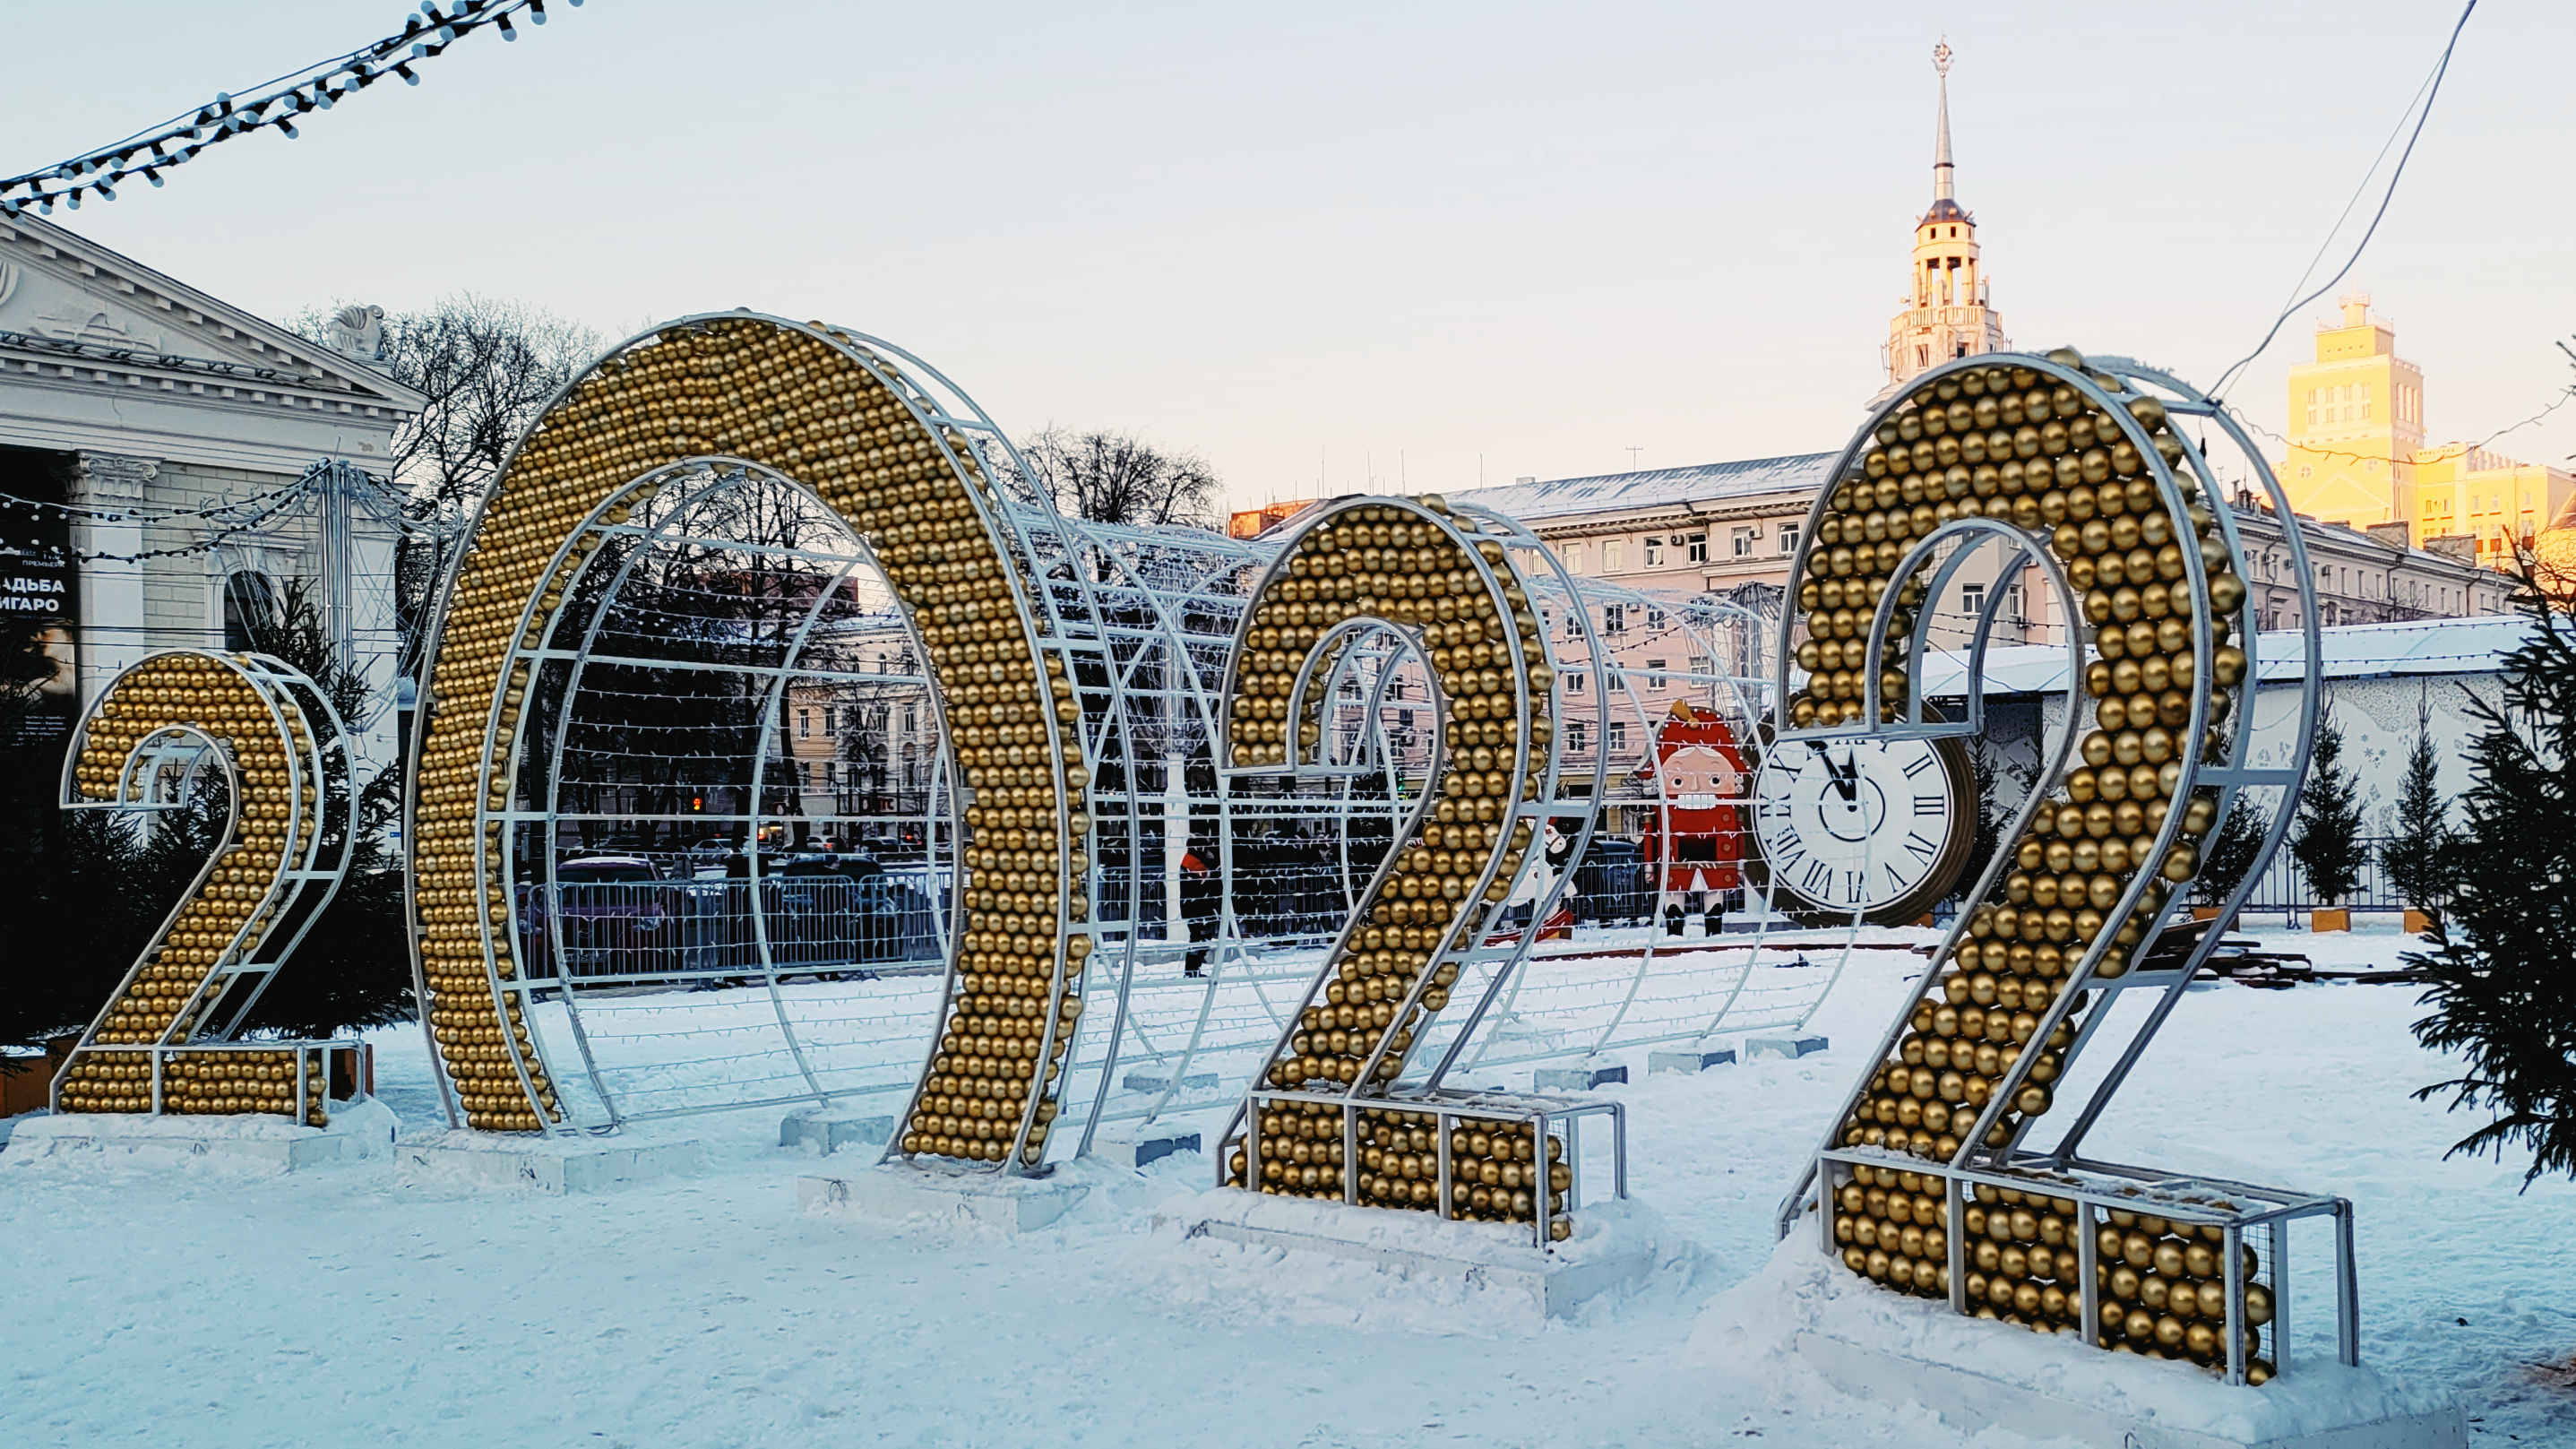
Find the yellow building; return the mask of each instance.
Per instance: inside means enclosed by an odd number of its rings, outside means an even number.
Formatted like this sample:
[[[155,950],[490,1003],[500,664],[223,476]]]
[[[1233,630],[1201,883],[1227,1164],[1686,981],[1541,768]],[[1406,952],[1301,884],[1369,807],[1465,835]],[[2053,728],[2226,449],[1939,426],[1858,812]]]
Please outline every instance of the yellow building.
[[[2437,539],[2472,540],[2480,564],[2504,569],[2576,495],[2576,476],[2544,465],[2524,464],[2466,443],[2425,446],[2423,377],[2418,367],[2395,354],[2393,328],[2373,314],[2366,293],[2344,297],[2338,322],[2319,326],[2313,361],[2293,366],[2288,377],[2288,452],[2278,469],[2296,510],[2321,521],[2363,528],[2391,524],[2406,525],[2408,542],[2420,548]]]

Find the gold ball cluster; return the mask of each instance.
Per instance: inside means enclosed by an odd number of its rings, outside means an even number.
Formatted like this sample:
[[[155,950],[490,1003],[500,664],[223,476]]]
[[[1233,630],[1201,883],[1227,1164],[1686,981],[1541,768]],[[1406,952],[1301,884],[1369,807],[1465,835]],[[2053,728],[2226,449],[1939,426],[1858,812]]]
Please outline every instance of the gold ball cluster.
[[[1955,1154],[2005,1073],[2031,1048],[2044,1009],[2065,986],[2066,952],[2057,945],[2044,943],[2026,950],[2022,974],[1952,970],[1939,982],[1942,999],[1919,1002],[1895,1059],[1873,1073],[1867,1094],[1842,1134],[1846,1146],[1881,1146],[1927,1159],[1946,1160]],[[2048,1086],[2062,1071],[2064,1050],[2079,1029],[2071,1016],[2043,1041],[2013,1108],[2034,1116],[2048,1106]]]
[[[73,782],[83,800],[140,800],[143,782],[124,780],[127,758],[143,741],[164,730],[186,727],[213,739],[231,761],[240,784],[226,841],[162,935],[151,943],[112,1003],[93,1040],[108,1044],[154,1044],[196,1028],[231,977],[221,969],[248,957],[278,908],[279,878],[298,848],[310,847],[316,827],[316,786],[309,773],[310,735],[299,706],[218,657],[190,651],[153,656],[118,677],[95,703],[83,727]]]
[[[296,1053],[270,1050],[169,1053],[162,1089],[162,1109],[165,1114],[225,1115],[249,1113],[294,1116],[313,1126],[327,1126],[326,1077],[322,1052],[306,1052],[305,1090],[300,1104],[296,1092]],[[151,1059],[141,1054],[92,1053],[76,1056],[63,1072],[59,1094],[64,1109],[72,1112],[149,1113],[152,1109]]]
[[[2096,1278],[2101,1301],[2101,1347],[2222,1368],[2226,1360],[2225,1317],[2228,1265],[2225,1260],[2223,1228],[2214,1223],[2191,1223],[2115,1210],[2096,1231]],[[2251,1246],[2245,1246],[2236,1271],[2244,1279],[2245,1339],[2249,1381],[2259,1384],[2271,1377],[2271,1366],[2260,1359],[2263,1329],[2275,1316],[2269,1286],[2255,1280],[2261,1265]]]
[[[1998,365],[1947,373],[1918,389],[1901,410],[1878,425],[1858,469],[1838,484],[1806,548],[1798,604],[1810,631],[1798,657],[1812,677],[1790,707],[1798,727],[1856,722],[1864,705],[1867,637],[1873,613],[1913,541],[1960,517],[1996,516],[2049,539],[2081,589],[2094,589],[2150,622],[2175,613],[2170,586],[2184,577],[2183,540],[2188,534],[2207,565],[2214,613],[2233,614],[2245,597],[2206,507],[2194,501],[2188,523],[2167,516],[2155,488],[2153,465],[2131,435],[2139,431],[2170,466],[2185,457],[2158,401],[2141,395],[2127,398],[2128,426],[2070,387],[2025,366]],[[1880,681],[1883,709],[1900,709],[1906,680],[1901,640],[1923,598],[1918,578],[1903,582]],[[2091,378],[2116,396],[2126,389],[2116,378],[2096,371]],[[2061,350],[2049,360],[2082,369],[2081,355]],[[2196,486],[2187,468],[2177,474],[2188,495]]]
[[[1266,1194],[1343,1201],[1356,1165],[1357,1200],[1364,1205],[1435,1212],[1440,1204],[1439,1141],[1443,1126],[1439,1114],[1386,1108],[1356,1108],[1359,1160],[1353,1165],[1343,1138],[1344,1108],[1320,1103],[1273,1101],[1262,1103],[1258,1124],[1259,1190]],[[1567,1239],[1573,1226],[1564,1211],[1573,1180],[1560,1137],[1548,1136],[1543,1167],[1529,1123],[1459,1117],[1450,1121],[1451,1218],[1460,1221],[1532,1223],[1545,1194],[1551,1238]],[[1227,1186],[1246,1187],[1247,1152],[1240,1138],[1228,1149]]]
[[[2093,974],[2122,976],[2176,887],[2199,870],[2198,840],[2216,823],[2213,792],[2190,792],[2179,760],[2189,740],[2191,687],[2201,667],[2190,625],[2185,547],[2197,552],[2209,582],[2213,690],[2203,756],[2216,756],[2247,658],[2229,639],[2246,594],[2211,513],[2159,401],[2127,394],[2124,420],[2028,367],[1994,366],[1943,374],[1877,428],[1859,477],[1836,486],[1836,529],[1819,528],[1800,605],[1831,612],[1827,589],[1859,578],[1865,600],[1878,597],[1905,542],[1956,516],[1997,516],[2047,538],[2082,595],[2098,654],[2083,677],[2096,716],[2081,745],[2082,763],[2053,785],[2011,851],[2002,900],[1978,905],[1938,987],[1945,1001],[1925,1000],[1841,1137],[1928,1157],[1953,1154],[2037,1020],[2087,950],[2108,932],[2114,939]],[[2054,1037],[1988,1135],[1986,1146],[2008,1143],[2019,1121],[2046,1112],[2065,1041]],[[1819,675],[1792,710],[1801,725],[1858,718],[1859,678]],[[2166,506],[2133,432],[2143,433],[2177,480],[2187,507],[2179,517]],[[2180,800],[2186,838],[2155,859],[2154,838]],[[1867,635],[1869,615],[1846,606],[1822,628]],[[2132,914],[2114,920],[2118,900],[2140,873],[2152,876]],[[1889,711],[1902,707],[1902,661],[1881,682]],[[1842,544],[1861,506],[1860,527],[1884,540]],[[2126,391],[2115,377],[2087,374],[2115,397]],[[1909,487],[1925,499],[1911,513],[1897,509]],[[2050,361],[2081,369],[2081,355],[2061,350]]]
[[[660,476],[698,456],[737,456],[798,481],[834,507],[866,538],[921,635],[974,802],[967,812],[970,895],[960,929],[959,990],[903,1138],[905,1150],[997,1162],[1026,1118],[1029,1161],[1038,1159],[1054,1109],[1051,1093],[1081,1001],[1057,984],[1090,943],[1067,927],[1087,919],[1081,841],[1088,832],[1075,679],[1021,612],[1039,597],[1025,562],[996,525],[994,484],[965,436],[925,426],[893,364],[873,358],[891,388],[853,357],[860,344],[749,318],[710,320],[603,363],[539,424],[494,490],[452,590],[432,681],[440,706],[423,747],[416,866],[434,1025],[475,1127],[531,1131],[561,1112],[514,1012],[498,1004],[496,983],[512,980],[498,821],[510,798],[511,737],[533,679],[525,659],[606,537],[661,491]],[[538,1092],[532,1104],[517,1075],[524,1061]]]
[[[2215,1223],[2187,1223],[2115,1210],[2097,1221],[2095,1274],[2102,1315],[2101,1347],[2223,1367],[2226,1287],[2222,1229]],[[1966,1270],[1963,1295],[1972,1314],[2050,1334],[2082,1331],[2081,1219],[2074,1199],[1979,1182],[1957,1225]],[[1950,1292],[1949,1244],[1952,1233],[1943,1178],[1936,1174],[1861,1165],[1833,1193],[1833,1232],[1846,1268],[1914,1295],[1946,1299]],[[2261,1327],[2273,1318],[2269,1288],[2251,1280],[2259,1266],[2250,1248],[2243,1259],[2249,1360],[2261,1352]],[[2248,1376],[2258,1384],[2270,1376],[2269,1366],[2256,1362]]]
[[[1372,1080],[1396,1078],[1427,1014],[1443,1008],[1459,969],[1439,949],[1454,922],[1477,920],[1508,895],[1532,837],[1528,821],[1512,819],[1515,800],[1535,798],[1552,726],[1547,709],[1554,680],[1535,613],[1500,539],[1480,538],[1436,496],[1399,504],[1348,504],[1325,514],[1291,546],[1249,606],[1228,729],[1237,766],[1287,763],[1292,731],[1302,747],[1321,739],[1324,690],[1313,690],[1304,721],[1289,720],[1293,682],[1328,630],[1351,619],[1375,619],[1418,631],[1447,706],[1438,725],[1447,767],[1434,784],[1425,831],[1401,848],[1322,967],[1322,1002],[1304,1008],[1298,1030],[1261,1078],[1271,1086],[1359,1082],[1372,1054],[1392,1038]]]

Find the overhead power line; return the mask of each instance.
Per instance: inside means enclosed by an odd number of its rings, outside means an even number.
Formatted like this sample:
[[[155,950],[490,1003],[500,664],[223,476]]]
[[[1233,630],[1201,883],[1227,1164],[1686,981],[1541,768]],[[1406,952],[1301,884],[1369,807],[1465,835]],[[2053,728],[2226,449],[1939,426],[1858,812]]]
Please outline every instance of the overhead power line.
[[[2478,0],[2468,0],[2453,29],[2426,86],[2419,93],[2422,102],[2415,115],[2415,123],[2372,219],[2344,264],[2319,287],[2285,306],[2253,350],[2223,373],[2208,394],[2213,399],[2221,398],[2237,373],[2257,359],[2275,340],[2281,327],[2298,311],[2330,291],[2348,275],[2368,245],[2387,212],[2437,97],[2460,35]],[[2349,216],[2351,203],[2347,203],[2344,215]],[[2336,230],[2343,224],[2339,216]]]
[[[417,64],[438,55],[460,38],[485,28],[497,29],[505,41],[517,39],[514,17],[538,26],[546,23],[546,0],[449,0],[443,13],[437,0],[424,0],[397,35],[270,80],[247,94],[218,93],[211,102],[156,127],[40,170],[0,180],[0,216],[14,216],[29,208],[50,215],[58,200],[77,210],[86,194],[113,202],[118,184],[136,173],[158,188],[164,173],[197,157],[208,147],[260,129],[275,129],[291,139],[299,135],[296,120],[324,110],[391,75],[417,86]],[[584,0],[559,0],[577,8]]]

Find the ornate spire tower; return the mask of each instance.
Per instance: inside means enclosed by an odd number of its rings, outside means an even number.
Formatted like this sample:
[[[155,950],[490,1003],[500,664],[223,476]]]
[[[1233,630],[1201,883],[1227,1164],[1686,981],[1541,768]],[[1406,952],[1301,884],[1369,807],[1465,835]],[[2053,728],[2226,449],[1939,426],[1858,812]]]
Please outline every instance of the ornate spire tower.
[[[2001,350],[2009,346],[1980,274],[1974,218],[1957,203],[1945,80],[1954,56],[1944,39],[1932,53],[1939,85],[1932,205],[1916,224],[1909,294],[1905,307],[1893,318],[1884,357],[1890,390],[1933,366],[1956,357]]]

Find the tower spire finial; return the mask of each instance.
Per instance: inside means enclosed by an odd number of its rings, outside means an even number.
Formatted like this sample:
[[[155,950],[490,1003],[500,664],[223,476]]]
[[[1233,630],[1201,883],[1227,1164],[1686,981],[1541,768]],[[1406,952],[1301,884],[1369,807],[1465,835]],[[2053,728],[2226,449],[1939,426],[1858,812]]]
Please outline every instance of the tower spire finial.
[[[1953,53],[1944,36],[1936,45],[1933,55],[1934,65],[1939,78],[1939,103],[1937,117],[1936,153],[1934,163],[1935,201],[1955,201],[1953,166],[1946,88],[1946,77],[1952,63]]]

